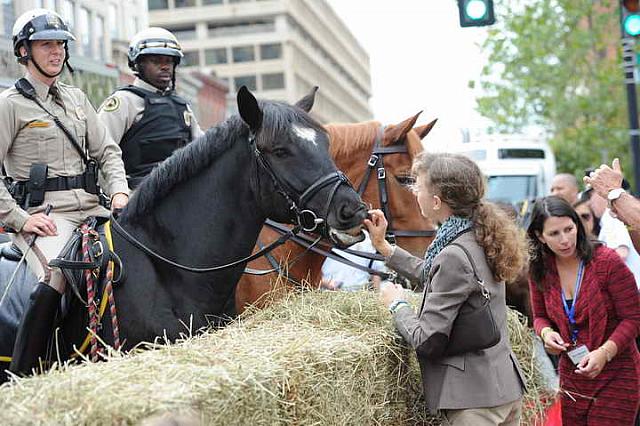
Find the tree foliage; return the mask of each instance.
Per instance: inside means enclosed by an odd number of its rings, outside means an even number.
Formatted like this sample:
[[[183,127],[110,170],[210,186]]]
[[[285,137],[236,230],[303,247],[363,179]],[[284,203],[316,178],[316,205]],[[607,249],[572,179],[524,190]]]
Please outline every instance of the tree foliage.
[[[488,63],[484,68],[479,82],[485,95],[478,99],[479,112],[493,121],[495,131],[511,133],[520,131],[528,126],[540,126],[549,133],[560,171],[573,173],[581,177],[585,168],[619,156],[629,171],[631,162],[626,103],[621,57],[618,0],[504,0],[496,6],[497,24],[489,30],[489,35],[482,46],[488,57]]]

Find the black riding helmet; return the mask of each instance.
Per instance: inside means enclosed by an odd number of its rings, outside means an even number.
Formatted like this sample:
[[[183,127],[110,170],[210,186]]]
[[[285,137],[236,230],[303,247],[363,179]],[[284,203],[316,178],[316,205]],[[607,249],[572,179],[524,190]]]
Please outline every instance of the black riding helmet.
[[[21,15],[15,22],[12,33],[14,54],[20,64],[25,65],[31,59],[31,41],[38,40],[59,40],[64,41],[65,51],[65,64],[72,73],[74,71],[68,63],[69,57],[68,46],[67,42],[75,39],[64,20],[55,12],[45,9],[33,9]],[[37,62],[33,61],[37,69],[44,75],[51,78],[55,77],[61,73],[51,75],[43,71]],[[24,46],[26,50],[26,55],[22,56],[19,49]]]

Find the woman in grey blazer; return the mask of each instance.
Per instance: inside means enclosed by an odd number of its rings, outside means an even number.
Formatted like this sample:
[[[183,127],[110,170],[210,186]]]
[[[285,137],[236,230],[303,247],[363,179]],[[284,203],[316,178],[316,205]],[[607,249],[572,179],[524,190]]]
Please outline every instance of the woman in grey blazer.
[[[466,157],[452,154],[422,154],[414,162],[413,171],[417,179],[414,190],[423,215],[440,225],[435,239],[428,249],[424,259],[417,258],[384,240],[387,222],[381,210],[372,210],[366,222],[374,247],[387,258],[386,265],[425,288],[422,305],[417,314],[406,301],[402,286],[388,284],[381,289],[381,299],[392,313],[396,328],[416,351],[421,368],[426,403],[429,410],[441,410],[450,425],[516,425],[520,423],[521,401],[525,386],[524,379],[509,342],[506,320],[505,282],[514,279],[526,262],[526,238],[502,210],[482,199],[485,192],[484,179],[477,165]],[[491,294],[491,310],[501,335],[500,342],[489,348],[451,356],[445,355],[453,323],[459,312],[473,309],[481,304],[482,298],[470,260],[458,245],[464,246],[468,251],[480,277]]]

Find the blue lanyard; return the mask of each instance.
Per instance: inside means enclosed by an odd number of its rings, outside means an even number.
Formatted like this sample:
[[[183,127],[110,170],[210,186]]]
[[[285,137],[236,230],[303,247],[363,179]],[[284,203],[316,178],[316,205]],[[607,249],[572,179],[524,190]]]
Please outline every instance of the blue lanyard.
[[[571,338],[573,343],[575,344],[577,340],[578,330],[576,326],[575,314],[577,302],[582,280],[583,275],[584,271],[584,261],[580,261],[574,289],[574,293],[573,302],[571,308],[569,309],[564,293],[564,291],[561,287],[561,295],[565,313],[568,317],[571,333]]]

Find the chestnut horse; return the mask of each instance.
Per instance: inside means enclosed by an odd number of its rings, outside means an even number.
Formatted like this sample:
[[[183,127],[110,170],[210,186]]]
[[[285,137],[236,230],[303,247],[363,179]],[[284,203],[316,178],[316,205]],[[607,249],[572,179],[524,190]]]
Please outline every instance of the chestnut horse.
[[[360,190],[363,200],[374,208],[382,208],[379,177],[383,179],[387,217],[391,219],[389,228],[396,232],[396,243],[417,256],[422,256],[433,238],[433,225],[421,215],[417,202],[409,187],[412,182],[411,169],[413,158],[423,150],[421,140],[429,133],[436,121],[414,128],[419,113],[399,123],[384,127],[376,121],[351,124],[331,124],[325,126],[330,138],[330,153],[338,168],[344,172],[358,189],[366,178],[365,187]],[[305,280],[315,286],[320,281],[321,267],[326,257],[309,251],[293,242],[289,242],[272,252],[273,257],[283,268],[283,272],[295,282]],[[265,299],[261,297],[272,291],[278,277],[278,271],[263,275],[243,274],[236,289],[236,310],[239,314],[249,305],[262,305]],[[267,245],[281,235],[264,226],[257,241]],[[272,264],[264,257],[250,263],[248,267],[253,269],[268,270],[273,268]],[[289,265],[285,264],[287,260],[296,259]],[[419,236],[405,236],[412,233]]]

